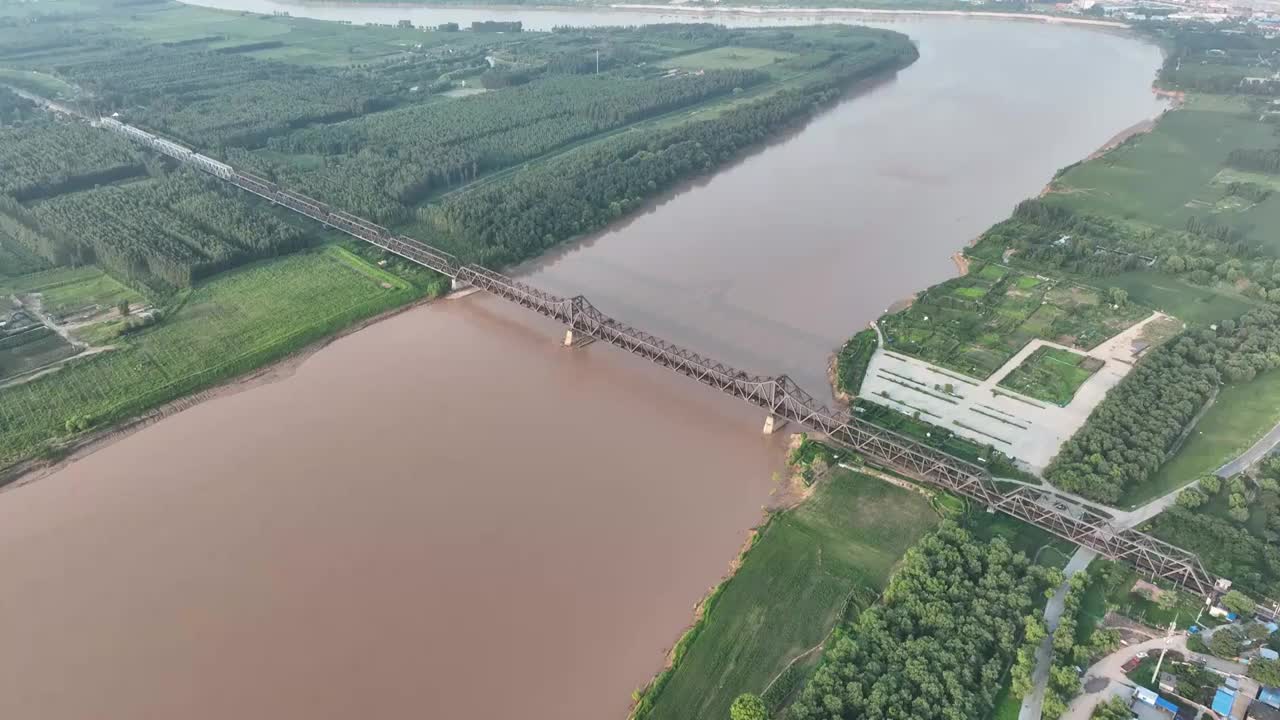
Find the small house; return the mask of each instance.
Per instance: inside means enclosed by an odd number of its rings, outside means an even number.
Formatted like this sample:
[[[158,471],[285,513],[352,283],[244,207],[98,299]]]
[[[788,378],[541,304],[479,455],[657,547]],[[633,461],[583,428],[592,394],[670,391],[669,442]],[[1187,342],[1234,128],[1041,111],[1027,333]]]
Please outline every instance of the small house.
[[[1235,700],[1235,692],[1224,687],[1219,687],[1216,692],[1211,704],[1211,709],[1220,716],[1226,718],[1231,716],[1231,710]]]
[[[1274,708],[1280,709],[1280,689],[1275,688],[1263,687],[1258,697],[1259,702]]]

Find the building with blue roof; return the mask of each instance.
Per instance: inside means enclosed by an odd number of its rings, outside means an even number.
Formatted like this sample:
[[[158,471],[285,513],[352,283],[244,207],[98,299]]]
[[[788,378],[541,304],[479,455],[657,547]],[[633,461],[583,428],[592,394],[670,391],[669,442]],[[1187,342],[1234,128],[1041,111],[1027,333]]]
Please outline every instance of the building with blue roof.
[[[1280,689],[1275,688],[1263,687],[1259,696],[1258,700],[1263,703],[1274,708],[1280,709]]]
[[[1231,717],[1231,712],[1235,697],[1235,692],[1223,687],[1219,687],[1216,692],[1211,705],[1211,709],[1216,713],[1223,717]]]

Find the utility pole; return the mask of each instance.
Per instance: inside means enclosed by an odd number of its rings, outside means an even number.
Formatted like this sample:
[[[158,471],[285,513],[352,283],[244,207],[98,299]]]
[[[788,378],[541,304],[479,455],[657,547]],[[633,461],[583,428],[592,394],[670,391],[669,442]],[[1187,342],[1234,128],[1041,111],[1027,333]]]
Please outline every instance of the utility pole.
[[[1165,638],[1165,646],[1162,650],[1156,668],[1154,669],[1151,681],[1157,688],[1159,687],[1157,678],[1170,642],[1176,627],[1177,615],[1171,622]]]

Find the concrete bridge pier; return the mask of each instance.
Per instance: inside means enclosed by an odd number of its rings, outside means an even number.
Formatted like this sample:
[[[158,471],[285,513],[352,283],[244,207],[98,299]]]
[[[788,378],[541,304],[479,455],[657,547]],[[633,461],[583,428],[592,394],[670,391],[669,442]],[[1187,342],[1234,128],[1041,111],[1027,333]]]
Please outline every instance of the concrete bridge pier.
[[[781,428],[786,424],[786,420],[781,420],[772,414],[766,416],[763,428],[763,434],[770,435]]]
[[[571,348],[583,348],[595,342],[595,338],[590,335],[575,335],[574,330],[570,328],[566,330],[563,343],[564,347]]]
[[[452,277],[451,280],[451,292],[457,292],[463,289],[470,287],[470,285],[456,277]]]

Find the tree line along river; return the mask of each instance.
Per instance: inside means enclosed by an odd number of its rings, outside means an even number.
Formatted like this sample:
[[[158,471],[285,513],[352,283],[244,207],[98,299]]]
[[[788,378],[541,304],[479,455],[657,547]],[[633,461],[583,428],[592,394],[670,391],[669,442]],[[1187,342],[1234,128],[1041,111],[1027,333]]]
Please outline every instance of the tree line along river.
[[[415,309],[335,342],[278,380],[197,406],[115,443],[47,478],[0,494],[0,571],[12,591],[0,596],[0,713],[6,717],[460,717],[597,718],[625,716],[630,692],[655,673],[701,595],[721,576],[772,493],[785,439],[761,436],[755,411],[607,347],[563,350],[558,327],[481,294]],[[1053,173],[1164,107],[1148,90],[1160,51],[1129,37],[1091,29],[993,20],[930,18],[883,22],[919,42],[921,60],[713,176],[684,187],[641,213],[524,269],[534,283],[561,294],[585,294],[609,314],[749,370],[789,373],[815,394],[823,393],[829,352],[891,303],[954,272],[949,255],[1046,183]],[[254,3],[252,8],[354,22],[524,20],[526,27],[691,20],[688,16],[596,10],[487,10]],[[723,18],[733,24],[797,22],[797,18]],[[250,2],[202,3],[247,10]]]

